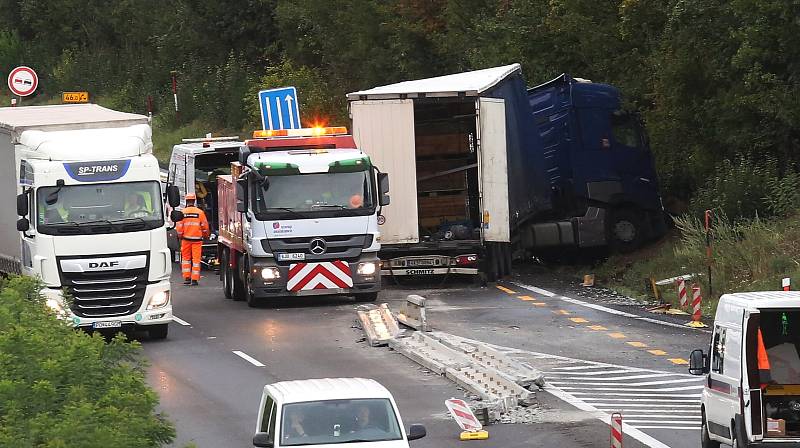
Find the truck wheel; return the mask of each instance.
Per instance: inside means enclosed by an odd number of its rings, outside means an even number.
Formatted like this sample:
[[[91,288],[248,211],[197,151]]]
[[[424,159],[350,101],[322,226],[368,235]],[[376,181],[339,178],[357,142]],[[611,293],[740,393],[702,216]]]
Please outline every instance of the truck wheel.
[[[148,326],[148,335],[151,340],[162,340],[167,337],[169,328],[168,324],[159,324],[155,325]]]
[[[494,244],[490,243],[487,243],[482,270],[485,277],[486,282],[495,282],[498,277],[498,267],[497,252]]]
[[[618,252],[624,253],[631,252],[639,248],[643,240],[643,224],[641,219],[633,210],[627,209],[619,209],[612,211],[608,229],[609,235],[608,241],[612,249]]]
[[[710,439],[710,434],[709,436],[708,429],[706,420],[704,412],[702,416],[701,429],[701,448],[719,448],[721,443]]]
[[[354,295],[356,303],[357,302],[373,302],[377,300],[378,296],[378,292],[374,292],[370,293],[366,293],[356,294]]]
[[[231,283],[232,287],[231,291],[233,300],[237,301],[241,301],[246,299],[245,292],[245,285],[240,276],[237,270],[241,272],[243,269],[241,259],[237,266],[236,270],[230,269],[232,282]]]
[[[249,268],[248,273],[247,280],[244,285],[244,289],[245,299],[249,307],[254,308],[260,304],[260,300],[254,295],[250,287]]]
[[[229,256],[227,250],[223,250],[221,257],[221,264],[220,268],[223,286],[224,297],[227,299],[233,299],[233,273],[228,261]]]

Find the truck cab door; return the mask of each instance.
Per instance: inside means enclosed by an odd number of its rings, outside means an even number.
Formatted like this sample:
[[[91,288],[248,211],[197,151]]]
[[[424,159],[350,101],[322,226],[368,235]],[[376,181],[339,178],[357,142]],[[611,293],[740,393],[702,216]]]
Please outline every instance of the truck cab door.
[[[510,242],[508,177],[507,162],[505,100],[490,98],[479,98],[477,102],[477,120],[479,159],[478,173],[480,180],[480,208],[482,212],[482,221],[481,232],[483,241],[500,242]]]
[[[751,441],[763,441],[764,423],[762,393],[760,386],[757,349],[758,339],[758,332],[760,325],[760,312],[745,311],[742,324],[744,332],[742,350],[742,381],[741,385],[744,410],[743,418],[748,434],[752,436]]]
[[[368,155],[375,166],[391,176],[392,182],[391,204],[383,209],[382,213],[386,222],[379,228],[382,244],[417,243],[419,238],[414,111],[413,100],[405,100],[386,100],[352,101],[350,107],[353,126],[353,136],[359,149]]]

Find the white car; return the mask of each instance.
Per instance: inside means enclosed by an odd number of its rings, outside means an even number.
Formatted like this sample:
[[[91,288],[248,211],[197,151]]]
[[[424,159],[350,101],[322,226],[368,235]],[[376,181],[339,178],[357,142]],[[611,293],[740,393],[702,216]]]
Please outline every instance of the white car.
[[[256,447],[273,447],[307,446],[328,447],[346,443],[349,448],[409,448],[409,441],[425,437],[426,431],[424,425],[412,424],[407,435],[404,430],[397,406],[390,392],[375,380],[361,378],[325,378],[282,382],[266,385],[263,391],[253,443]]]

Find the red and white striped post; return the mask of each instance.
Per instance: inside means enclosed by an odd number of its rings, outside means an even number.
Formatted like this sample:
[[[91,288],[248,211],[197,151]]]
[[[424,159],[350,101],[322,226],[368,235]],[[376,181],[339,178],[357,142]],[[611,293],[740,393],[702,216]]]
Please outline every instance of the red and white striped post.
[[[616,412],[611,415],[611,427],[610,444],[611,448],[622,448],[623,446],[622,414],[618,412]]]
[[[706,325],[702,323],[701,318],[702,318],[701,301],[702,303],[701,289],[697,284],[693,284],[692,287],[693,297],[692,302],[693,310],[692,317],[692,321],[686,324],[687,326],[694,327],[706,327]]]
[[[782,287],[783,291],[789,291],[791,290],[791,286],[790,285],[791,279],[789,278],[783,278],[782,281]]]
[[[678,295],[680,303],[681,308],[686,308],[688,305],[688,298],[686,288],[686,283],[684,278],[680,278],[676,281],[677,285]]]

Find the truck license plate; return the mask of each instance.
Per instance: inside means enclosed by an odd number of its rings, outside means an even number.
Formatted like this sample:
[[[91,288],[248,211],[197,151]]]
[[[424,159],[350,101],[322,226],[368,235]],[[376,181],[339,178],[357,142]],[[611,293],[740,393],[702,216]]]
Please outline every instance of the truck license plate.
[[[279,253],[278,256],[278,261],[301,261],[305,260],[305,253]]]
[[[435,264],[433,259],[427,258],[423,259],[411,259],[407,260],[407,266],[411,267],[428,266],[432,266]]]
[[[100,322],[95,322],[91,325],[94,329],[113,328],[120,328],[123,322],[119,321],[98,321]]]

